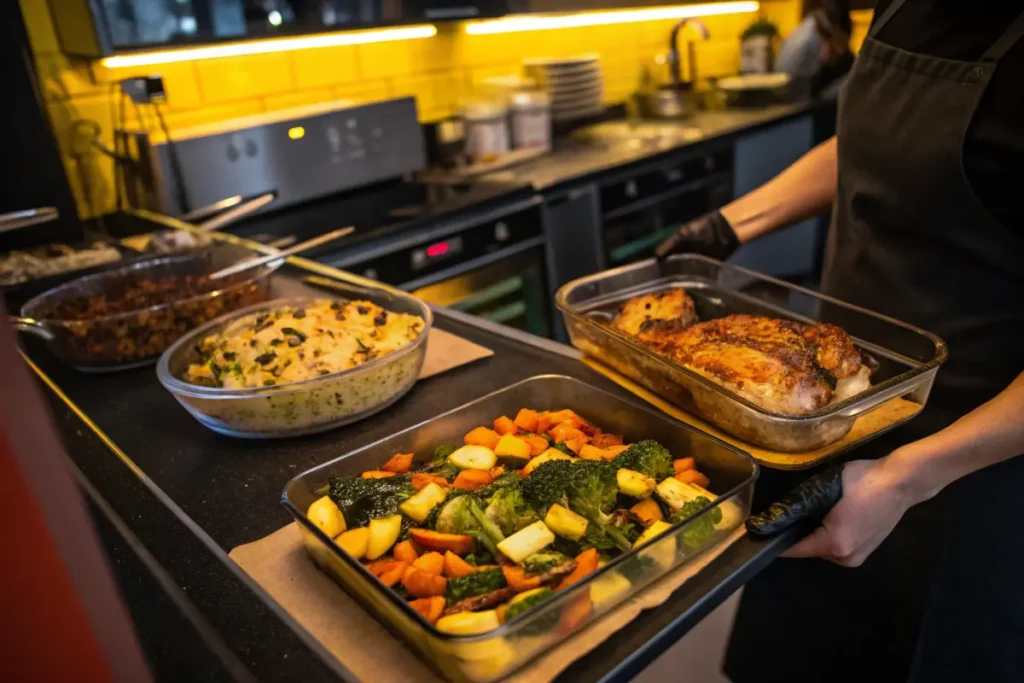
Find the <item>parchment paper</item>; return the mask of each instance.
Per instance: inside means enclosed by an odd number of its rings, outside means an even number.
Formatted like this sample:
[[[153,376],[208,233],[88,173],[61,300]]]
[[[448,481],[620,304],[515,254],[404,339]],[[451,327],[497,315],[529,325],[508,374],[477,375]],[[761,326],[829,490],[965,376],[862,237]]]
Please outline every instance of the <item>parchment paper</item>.
[[[300,624],[360,680],[374,683],[441,682],[441,678],[418,659],[405,643],[392,635],[341,588],[315,566],[303,547],[297,525],[291,524],[260,540],[236,548],[228,555],[260,585]],[[746,532],[741,524],[731,535],[579,633],[565,641],[505,680],[516,683],[547,683],[577,659],[600,646],[610,635],[627,625],[642,611],[663,604],[676,589],[706,566]]]
[[[426,355],[418,379],[424,379],[483,358],[493,356],[493,351],[458,336],[437,328],[432,328],[428,336]]]

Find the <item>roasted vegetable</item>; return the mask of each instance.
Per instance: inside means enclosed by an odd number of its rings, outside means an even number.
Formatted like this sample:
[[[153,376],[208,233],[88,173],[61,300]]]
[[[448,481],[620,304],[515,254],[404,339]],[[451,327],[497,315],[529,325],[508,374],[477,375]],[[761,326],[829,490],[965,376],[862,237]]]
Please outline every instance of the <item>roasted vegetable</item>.
[[[433,508],[444,501],[447,496],[446,491],[436,483],[430,483],[422,489],[402,503],[399,507],[402,513],[417,522],[421,523],[425,521]]]
[[[512,479],[507,485],[500,488],[491,496],[485,511],[486,517],[499,527],[505,536],[511,535],[538,520],[537,514],[525,501],[522,495],[521,486],[522,481],[517,475],[513,474]]]
[[[385,554],[396,542],[401,531],[402,519],[401,515],[390,515],[390,516],[370,520],[368,528],[369,536],[365,557],[373,561]]]
[[[397,454],[391,457],[380,469],[384,471],[396,473],[406,473],[410,471],[413,460],[413,453],[407,454]]]
[[[435,596],[435,597],[416,599],[408,603],[411,607],[422,615],[431,623],[436,623],[441,616],[446,606],[446,599],[442,596]]]
[[[393,556],[397,560],[398,560],[411,564],[418,558],[418,553],[412,541],[408,540],[397,543],[394,547]]]
[[[506,587],[487,592],[476,596],[466,598],[451,605],[445,609],[444,614],[452,614],[465,611],[475,611],[483,609],[493,608],[515,596],[516,592],[513,588]]]
[[[563,590],[597,570],[599,557],[596,549],[591,548],[582,552],[574,558],[575,562],[575,569],[561,581],[556,588],[556,590]]]
[[[714,535],[715,525],[721,522],[723,515],[720,507],[715,507],[706,514],[699,516],[689,523],[683,531],[682,538],[684,544],[691,548],[699,548],[706,544]],[[699,496],[686,503],[669,518],[673,522],[678,522],[699,512],[712,502],[706,496]]]
[[[674,510],[678,510],[684,507],[685,504],[702,496],[701,492],[693,487],[684,483],[673,477],[669,477],[660,482],[656,488],[659,498]]]
[[[518,412],[514,420],[515,425],[522,431],[532,433],[536,431],[539,417],[537,412],[529,409],[524,408]]]
[[[517,433],[519,429],[512,419],[506,416],[501,416],[495,420],[493,424],[494,430],[500,435],[513,435]]]
[[[307,511],[307,518],[324,532],[328,537],[333,538],[346,530],[346,524],[341,512],[329,496],[323,496],[312,503]]]
[[[435,550],[424,554],[415,560],[411,565],[416,568],[437,576],[445,575],[445,560],[443,555]]]
[[[671,524],[659,520],[653,522],[636,541],[634,545],[638,547],[645,544],[669,530],[671,528]]]
[[[616,471],[617,484],[620,492],[625,495],[635,498],[645,498],[651,495],[656,487],[657,483],[653,478],[642,473],[629,469],[621,468]]]
[[[524,440],[510,433],[506,433],[501,438],[494,451],[499,463],[511,468],[519,469],[529,462],[531,450],[530,445]]]
[[[546,600],[554,596],[554,592],[547,587],[538,588],[516,595],[508,604],[505,615],[505,620],[508,621],[530,610]]]
[[[672,457],[668,450],[655,441],[651,440],[644,440],[631,445],[625,450],[614,457],[611,462],[617,468],[625,468],[639,472],[658,481],[675,474]]]
[[[364,479],[377,479],[388,478],[393,476],[397,473],[393,472],[380,470],[368,470],[361,473],[360,477]]]
[[[337,477],[330,480],[329,496],[339,508],[349,528],[353,528],[366,526],[370,519],[388,516],[396,513],[399,505],[417,492],[411,485],[411,476],[406,474],[398,474],[386,478],[378,479],[365,479],[358,477]]]
[[[543,522],[538,521],[520,530],[497,545],[498,549],[507,557],[513,561],[519,563],[529,556],[544,549],[554,541],[554,535]]]
[[[558,504],[554,504],[549,508],[544,520],[548,527],[556,534],[572,541],[579,541],[587,531],[588,523],[587,519]]]
[[[695,459],[691,457],[684,458],[673,460],[673,467],[676,474],[678,474],[684,471],[692,470],[696,468]]]
[[[476,571],[476,568],[468,563],[450,550],[445,552],[444,557],[444,575],[450,579],[463,577]]]
[[[545,550],[533,554],[524,559],[522,563],[523,569],[530,573],[537,574],[541,574],[563,565],[571,561],[568,557],[559,552],[552,550]]]
[[[453,488],[458,488],[473,491],[490,484],[494,479],[489,471],[477,469],[466,469],[459,472],[452,484]]]
[[[695,484],[703,488],[705,488],[710,485],[710,481],[707,476],[695,469],[689,469],[676,474],[675,478],[684,483],[689,484]]]
[[[410,529],[410,536],[415,543],[426,550],[442,552],[450,551],[458,555],[465,555],[475,550],[476,542],[473,536],[465,534],[444,533],[423,529]]]
[[[493,430],[485,427],[478,427],[466,434],[463,441],[467,445],[474,445],[483,446],[493,451],[500,439],[500,435]]]
[[[496,610],[488,610],[480,612],[461,612],[439,618],[435,625],[438,630],[459,635],[472,635],[485,633],[500,627],[500,622]]]
[[[453,452],[448,458],[448,462],[461,470],[469,469],[482,470],[489,470],[495,466],[497,458],[492,448],[480,445],[466,445]]]
[[[464,534],[473,537],[493,554],[497,553],[497,545],[504,540],[504,535],[499,527],[487,518],[481,509],[477,500],[471,495],[464,495],[453,499],[446,503],[439,513],[435,527],[439,532],[454,534]]]
[[[368,528],[363,527],[343,532],[335,538],[335,543],[355,559],[359,560],[365,557],[367,549],[370,533]]]
[[[651,498],[646,498],[630,508],[631,512],[643,521],[644,525],[648,526],[655,521],[663,520],[664,516],[660,507],[656,501]]]
[[[442,576],[410,566],[405,572],[401,582],[410,594],[418,598],[426,598],[445,594],[448,581]]]
[[[449,607],[461,601],[506,587],[507,583],[503,573],[500,568],[495,568],[476,571],[461,577],[453,578],[448,581],[445,594]]]
[[[450,481],[444,477],[432,474],[424,473],[417,473],[412,475],[411,484],[414,489],[421,490],[431,483],[435,483],[443,488],[450,486]]]
[[[571,452],[564,452],[558,448],[552,447],[530,460],[523,468],[521,472],[524,476],[532,474],[538,467],[553,460],[565,460],[570,461],[574,459]]]

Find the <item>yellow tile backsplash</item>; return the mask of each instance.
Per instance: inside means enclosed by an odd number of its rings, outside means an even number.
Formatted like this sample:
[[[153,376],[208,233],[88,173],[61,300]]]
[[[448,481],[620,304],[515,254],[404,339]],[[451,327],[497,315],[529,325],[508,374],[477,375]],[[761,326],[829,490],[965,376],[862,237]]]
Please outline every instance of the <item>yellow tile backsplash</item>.
[[[110,146],[117,99],[114,84],[125,77],[157,74],[163,77],[168,97],[164,116],[173,136],[173,130],[252,114],[336,99],[366,102],[403,95],[416,96],[420,120],[427,122],[455,114],[460,102],[488,77],[519,73],[521,60],[528,57],[561,57],[590,52],[600,53],[605,75],[605,98],[610,103],[623,102],[635,88],[641,65],[654,63],[655,56],[665,51],[673,20],[491,35],[468,35],[458,23],[438,25],[438,35],[425,39],[321,48],[111,70],[97,62],[71,61],[60,53],[48,7],[42,0],[20,0],[52,123],[82,217],[115,210],[112,161],[82,143],[98,128],[100,140]],[[712,38],[697,43],[698,72],[701,78],[729,75],[738,71],[738,36],[755,18],[755,13],[703,17]],[[801,17],[802,0],[764,0],[760,12],[778,24],[784,35],[797,25]],[[124,109],[128,124],[158,130],[158,122],[149,108],[128,106]],[[686,29],[682,37],[699,40],[695,29]]]

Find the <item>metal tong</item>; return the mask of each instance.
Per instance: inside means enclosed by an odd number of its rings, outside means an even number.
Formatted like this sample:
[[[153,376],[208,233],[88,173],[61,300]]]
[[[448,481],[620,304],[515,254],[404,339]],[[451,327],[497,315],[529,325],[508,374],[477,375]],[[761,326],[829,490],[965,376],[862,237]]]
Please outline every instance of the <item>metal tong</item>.
[[[352,226],[338,229],[298,244],[276,253],[237,263],[215,272],[209,275],[210,279],[217,279],[225,277],[280,260],[292,255],[348,235],[356,229]]]

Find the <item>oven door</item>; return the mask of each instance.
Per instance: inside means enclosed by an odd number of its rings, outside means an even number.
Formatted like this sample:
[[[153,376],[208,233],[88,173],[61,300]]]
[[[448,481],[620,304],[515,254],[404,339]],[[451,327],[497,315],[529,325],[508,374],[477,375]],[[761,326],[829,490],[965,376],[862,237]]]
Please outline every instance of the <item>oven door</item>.
[[[416,288],[411,293],[429,303],[452,308],[497,323],[517,328],[542,337],[549,337],[551,332],[549,299],[546,280],[544,247],[541,245],[497,260],[493,263]]]

